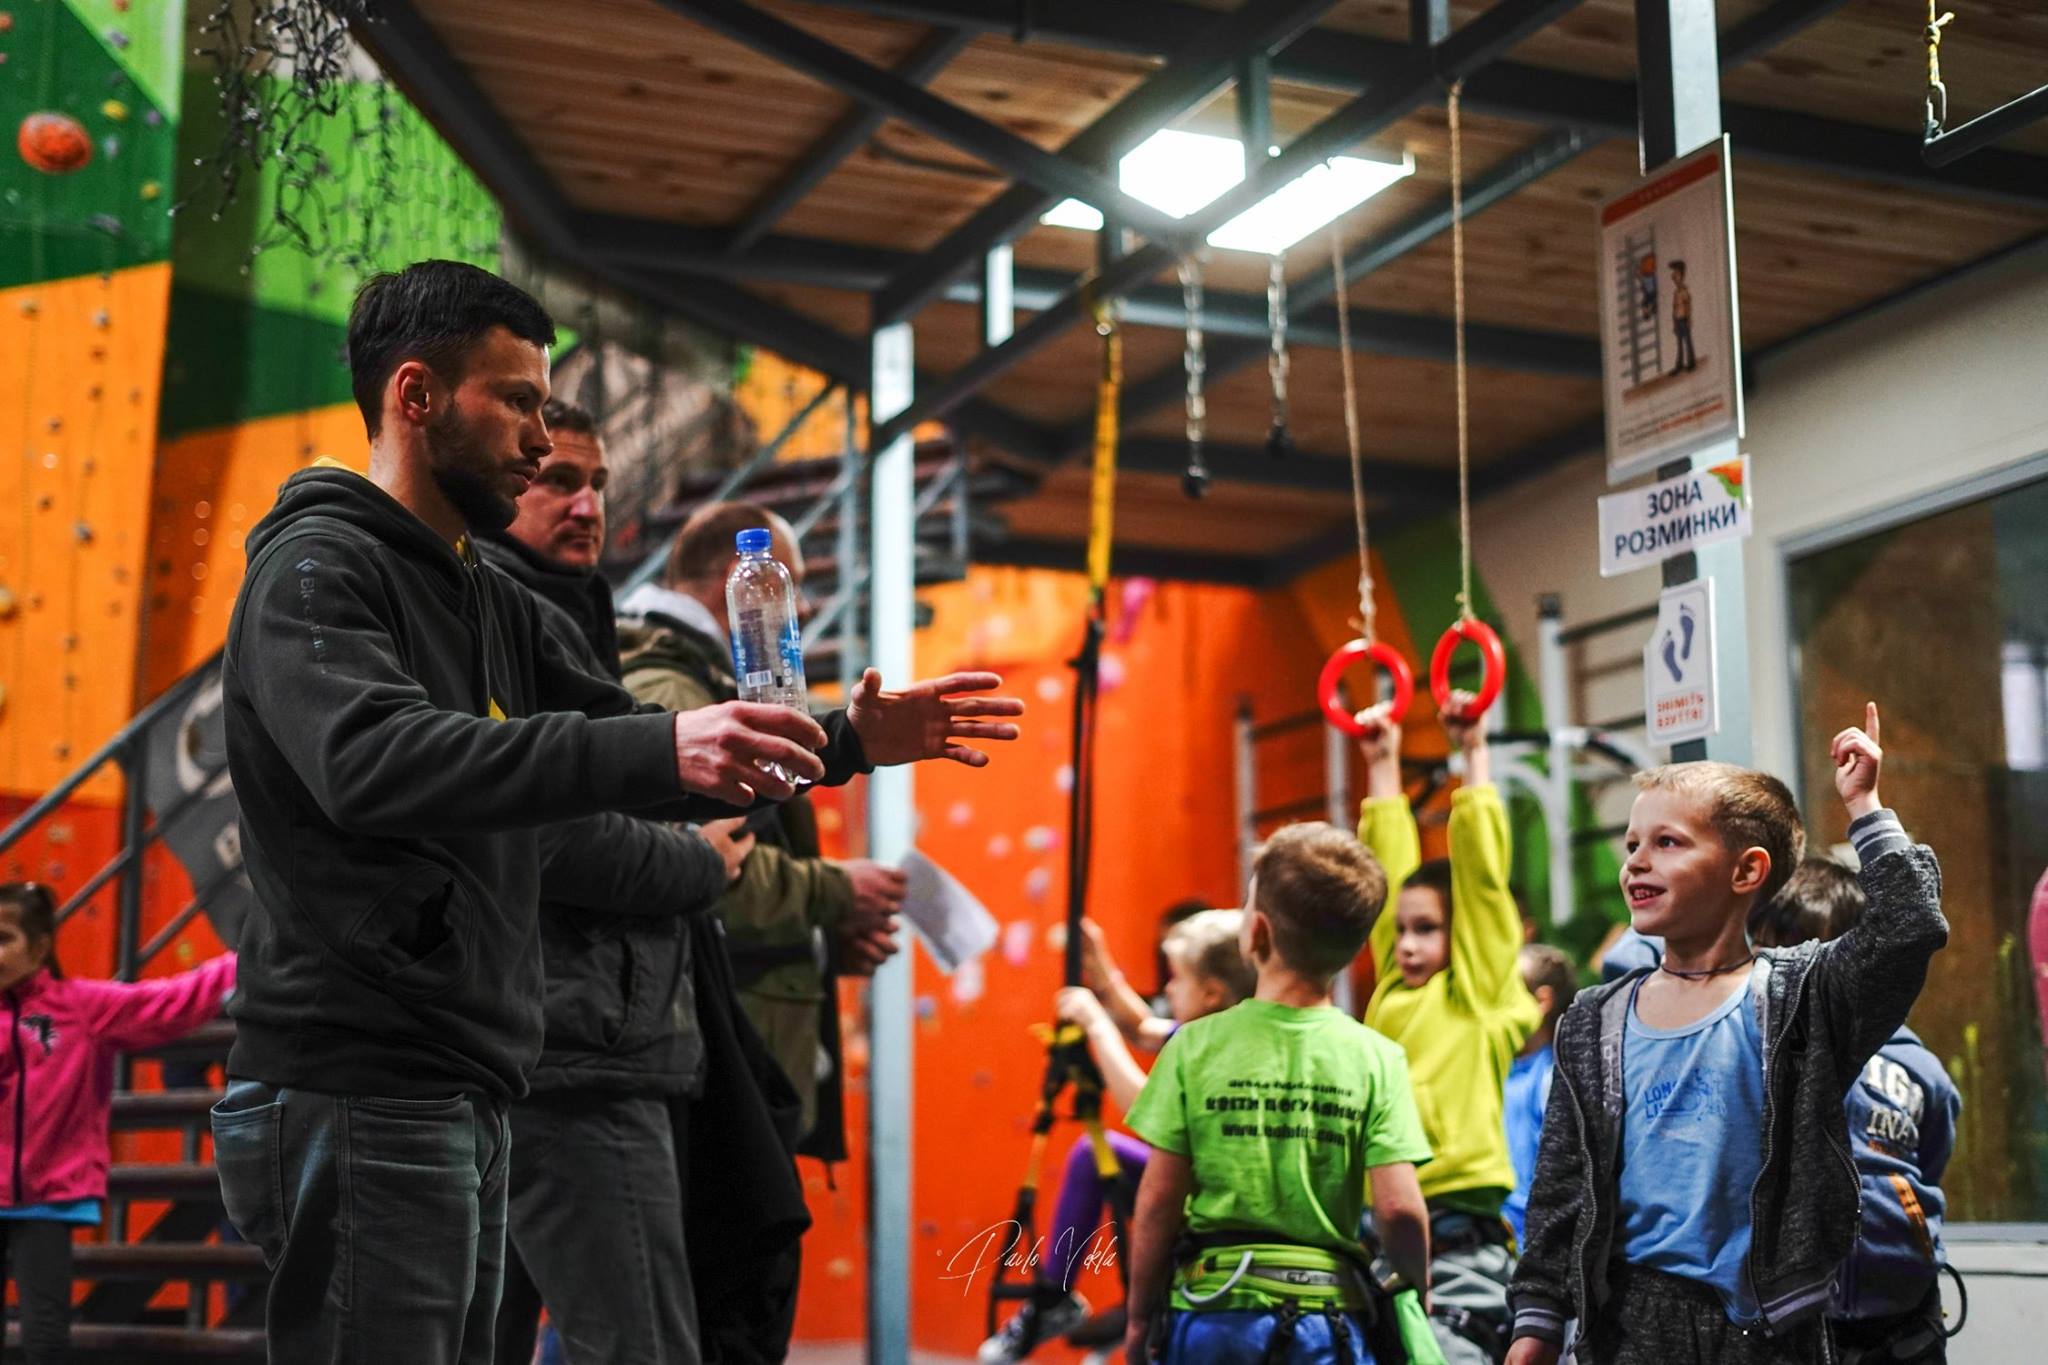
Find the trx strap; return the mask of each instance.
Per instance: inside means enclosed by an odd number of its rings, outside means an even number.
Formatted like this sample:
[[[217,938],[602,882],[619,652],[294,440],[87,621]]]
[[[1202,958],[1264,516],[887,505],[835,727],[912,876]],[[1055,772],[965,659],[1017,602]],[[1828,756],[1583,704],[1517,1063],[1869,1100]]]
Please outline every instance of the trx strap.
[[[1073,782],[1069,812],[1067,928],[1063,980],[1068,987],[1081,984],[1083,932],[1090,864],[1094,778],[1094,732],[1113,521],[1121,379],[1121,339],[1114,319],[1105,304],[1092,305],[1104,350],[1098,388],[1088,550],[1089,605],[1081,649],[1071,665],[1077,670],[1071,738]],[[1000,1302],[1029,1300],[1038,1290],[1028,1265],[1036,1242],[1036,1197],[1060,1095],[1073,1088],[1073,1119],[1083,1124],[1109,1206],[1116,1265],[1128,1291],[1127,1227],[1134,1197],[1101,1122],[1104,1079],[1079,1027],[1058,1023],[1047,1031],[1047,1065],[1032,1126],[1032,1141],[1025,1174],[1013,1211],[1010,1235],[998,1259],[987,1308],[987,1331],[993,1336]],[[1026,1273],[1015,1283],[1006,1273],[1014,1265]]]

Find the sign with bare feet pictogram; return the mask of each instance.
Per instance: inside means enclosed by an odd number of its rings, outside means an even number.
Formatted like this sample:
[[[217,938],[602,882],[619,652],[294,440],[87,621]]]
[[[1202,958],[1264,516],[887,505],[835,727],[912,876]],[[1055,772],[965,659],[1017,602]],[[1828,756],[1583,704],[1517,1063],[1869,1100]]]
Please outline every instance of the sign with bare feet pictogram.
[[[1714,633],[1713,581],[1707,578],[1668,588],[1660,595],[1658,619],[1644,650],[1646,725],[1650,742],[1667,745],[1710,736],[1718,732],[1717,659]]]

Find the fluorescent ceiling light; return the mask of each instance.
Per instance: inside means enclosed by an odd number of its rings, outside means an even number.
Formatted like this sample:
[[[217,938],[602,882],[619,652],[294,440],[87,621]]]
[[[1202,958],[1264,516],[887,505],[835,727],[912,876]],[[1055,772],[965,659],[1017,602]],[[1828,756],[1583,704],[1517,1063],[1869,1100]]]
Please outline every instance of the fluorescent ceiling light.
[[[1345,156],[1333,157],[1303,174],[1210,234],[1208,243],[1221,248],[1276,255],[1414,171],[1413,156],[1405,153],[1399,163]],[[1177,218],[1184,218],[1211,203],[1245,178],[1244,147],[1236,140],[1167,129],[1155,134],[1121,160],[1118,185],[1130,195]],[[1100,231],[1104,219],[1096,208],[1069,198],[1041,217],[1044,224],[1093,231]]]

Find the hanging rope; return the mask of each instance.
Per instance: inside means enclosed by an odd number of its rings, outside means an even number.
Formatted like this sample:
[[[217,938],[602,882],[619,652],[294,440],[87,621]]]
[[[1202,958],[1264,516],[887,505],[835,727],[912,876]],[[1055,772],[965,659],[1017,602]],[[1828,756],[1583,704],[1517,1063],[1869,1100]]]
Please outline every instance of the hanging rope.
[[[1090,601],[1080,653],[1071,663],[1076,673],[1071,739],[1073,780],[1070,796],[1064,985],[1081,985],[1083,930],[1091,863],[1095,773],[1095,735],[1107,581],[1110,563],[1122,377],[1121,336],[1109,304],[1094,299],[1091,284],[1087,302],[1103,345],[1098,385],[1088,553]],[[1127,1229],[1135,1194],[1108,1141],[1102,1118],[1103,1078],[1081,1028],[1057,1022],[1044,1031],[1048,1060],[1032,1125],[1032,1143],[1010,1222],[1010,1231],[992,1276],[986,1315],[987,1331],[993,1336],[1000,1303],[1031,1301],[1038,1292],[1036,1277],[1027,1271],[1012,1281],[1008,1269],[1025,1267],[1030,1259],[1023,1251],[1037,1244],[1035,1213],[1040,1180],[1059,1095],[1073,1088],[1073,1118],[1084,1126],[1109,1205],[1114,1259],[1128,1289]]]
[[[1937,0],[1928,0],[1928,20],[1925,32],[1928,60],[1925,137],[1930,139],[1941,135],[1947,116],[1947,92],[1940,73],[1939,52],[1943,29],[1953,21],[1955,16],[1952,12],[1942,12],[1937,18]]]
[[[1182,288],[1186,323],[1184,366],[1186,376],[1185,427],[1188,446],[1188,462],[1183,478],[1183,491],[1192,499],[1206,495],[1210,477],[1205,457],[1206,400],[1204,390],[1206,371],[1203,307],[1204,298],[1200,264],[1194,257],[1186,257],[1180,261],[1178,271]]]
[[[1474,607],[1471,558],[1469,390],[1466,326],[1467,307],[1462,188],[1462,144],[1460,108],[1463,82],[1452,84],[1447,101],[1450,140],[1454,292],[1455,370],[1458,452],[1460,589],[1458,595],[1458,617],[1439,639],[1430,663],[1430,689],[1441,713],[1452,701],[1450,666],[1459,642],[1468,641],[1481,650],[1482,677],[1467,714],[1473,718],[1485,712],[1500,695],[1506,680],[1507,668],[1504,648],[1497,632],[1477,617]]]
[[[1287,294],[1284,254],[1276,254],[1270,258],[1267,293],[1270,346],[1268,366],[1272,397],[1272,419],[1267,445],[1268,454],[1285,455],[1292,451],[1289,415],[1288,381],[1290,364],[1287,346],[1288,321]]]
[[[1371,566],[1362,452],[1353,357],[1348,316],[1348,289],[1344,274],[1343,246],[1340,232],[1334,221],[1329,232],[1333,279],[1337,303],[1339,345],[1346,433],[1348,442],[1359,567],[1358,585],[1361,638],[1369,644],[1376,640],[1376,609],[1374,583]]]
[[[1359,561],[1359,637],[1342,645],[1327,660],[1317,680],[1317,698],[1325,718],[1334,726],[1353,737],[1363,737],[1373,729],[1343,694],[1342,681],[1345,672],[1358,662],[1371,661],[1385,670],[1392,685],[1383,716],[1399,725],[1413,700],[1414,675],[1406,660],[1392,647],[1376,640],[1375,588],[1371,568],[1362,450],[1353,354],[1348,317],[1348,286],[1345,277],[1341,235],[1333,224],[1330,233],[1333,285],[1337,301],[1340,357]]]
[[[1454,292],[1455,372],[1459,490],[1460,590],[1458,600],[1461,621],[1475,620],[1473,605],[1471,555],[1469,416],[1464,233],[1462,206],[1462,160],[1460,108],[1463,80],[1453,83],[1447,96],[1450,141]]]

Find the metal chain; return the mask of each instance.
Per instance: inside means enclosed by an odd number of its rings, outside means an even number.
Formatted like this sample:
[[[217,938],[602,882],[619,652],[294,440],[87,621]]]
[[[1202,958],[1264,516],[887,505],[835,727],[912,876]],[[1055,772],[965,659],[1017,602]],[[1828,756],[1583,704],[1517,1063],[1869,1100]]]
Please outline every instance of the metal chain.
[[[1947,115],[1947,91],[1940,74],[1939,51],[1943,29],[1955,19],[1953,12],[1942,12],[1937,18],[1937,0],[1928,0],[1928,20],[1925,32],[1928,57],[1928,86],[1926,98],[1926,119],[1925,138],[1930,139],[1941,135]]]
[[[1345,279],[1342,236],[1334,221],[1329,232],[1334,289],[1336,294],[1340,359],[1359,563],[1358,591],[1360,611],[1359,622],[1361,637],[1370,644],[1376,640],[1376,616],[1375,589],[1371,566],[1361,440],[1349,319],[1348,285]]]
[[[1209,478],[1204,449],[1206,418],[1205,378],[1206,368],[1203,309],[1204,297],[1200,264],[1194,257],[1180,260],[1178,271],[1182,288],[1186,325],[1184,360],[1186,380],[1186,437],[1188,445],[1188,463],[1184,476],[1184,491],[1191,497],[1201,497],[1206,491]]]
[[[1455,366],[1459,484],[1460,549],[1461,587],[1458,600],[1461,619],[1474,620],[1471,566],[1470,479],[1468,375],[1466,325],[1466,284],[1462,190],[1462,156],[1460,108],[1463,80],[1451,85],[1448,97],[1448,118],[1450,135],[1455,334]]]
[[[1292,446],[1289,422],[1288,378],[1289,374],[1287,290],[1284,252],[1270,257],[1267,294],[1270,343],[1268,365],[1272,394],[1272,423],[1268,441],[1269,453],[1287,454]]]

